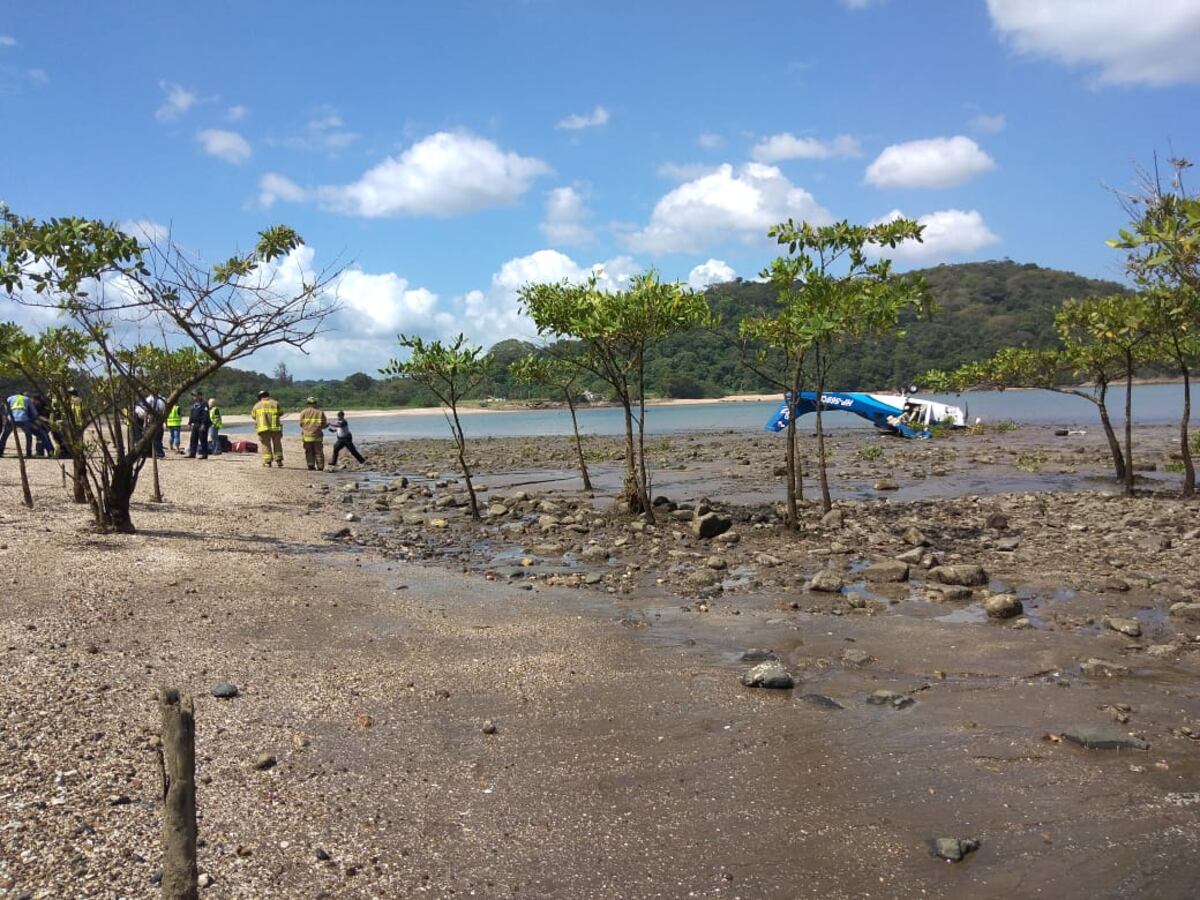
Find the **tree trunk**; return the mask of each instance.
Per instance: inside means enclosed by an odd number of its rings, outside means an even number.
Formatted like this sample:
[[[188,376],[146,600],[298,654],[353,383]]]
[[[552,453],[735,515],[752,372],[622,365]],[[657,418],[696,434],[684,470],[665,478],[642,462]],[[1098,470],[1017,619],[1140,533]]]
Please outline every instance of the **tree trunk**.
[[[638,483],[639,501],[642,513],[651,524],[655,521],[651,499],[649,495],[650,489],[645,454],[644,438],[645,434],[645,399],[644,384],[641,373],[639,373],[639,408],[638,431]]]
[[[21,444],[22,432],[16,428],[14,422],[12,436],[15,440],[18,462],[19,474],[21,482],[23,495],[23,504],[28,508],[33,509],[33,500],[27,472],[24,451]]]
[[[477,496],[473,485],[471,471],[465,455],[465,438],[458,415],[456,405],[452,405],[451,409],[454,425],[454,433],[457,449],[458,462],[466,483],[467,487],[472,518],[476,520],[480,519]]]
[[[1184,468],[1184,478],[1182,492],[1184,497],[1191,497],[1195,495],[1195,468],[1190,445],[1189,422],[1191,411],[1190,378],[1190,370],[1188,365],[1181,360],[1180,366],[1183,379],[1184,392],[1183,409],[1180,427],[1181,452]]]
[[[831,509],[832,505],[828,483],[822,415],[824,378],[823,364],[819,350],[816,357],[817,371],[816,418],[818,448],[819,478],[823,510],[828,513]]]
[[[1132,403],[1133,369],[1132,354],[1126,352],[1126,359],[1127,370],[1126,374],[1124,438],[1125,442],[1125,487],[1124,492],[1126,496],[1134,496],[1134,479],[1132,445]]]
[[[573,432],[582,481],[583,489],[589,492],[593,491],[582,445],[573,398],[568,389],[565,394],[572,421]]]
[[[103,512],[102,526],[117,532],[130,534],[136,531],[131,519],[130,507],[133,491],[136,485],[136,477],[132,460],[126,458],[118,461],[110,473],[105,496],[102,500]]]
[[[794,529],[798,527],[799,520],[797,496],[798,472],[798,466],[796,442],[796,426],[793,401],[788,401],[790,405],[788,422],[786,428],[786,465],[787,475],[785,525]]]
[[[152,474],[152,483],[153,491],[151,501],[157,503],[162,503],[163,499],[161,491],[161,485],[159,476],[158,459],[156,450],[152,450],[151,456]]]
[[[1125,480],[1126,465],[1124,455],[1111,422],[1106,401],[1107,383],[1099,389],[1099,395],[1091,401],[1097,406],[1101,422],[1114,464],[1114,477],[1119,481]]]
[[[626,453],[626,474],[624,488],[624,496],[629,512],[636,514],[642,512],[640,508],[641,499],[638,487],[637,464],[635,449],[632,407],[632,403],[627,391],[620,396],[624,414]]]
[[[81,456],[77,453],[72,453],[73,473],[73,499],[75,503],[80,504],[90,501],[87,494],[87,477],[85,464]]]
[[[197,838],[195,768],[195,730],[193,701],[191,697],[180,697],[179,691],[164,689],[160,690],[159,703],[161,722],[163,792],[162,861],[162,897],[166,900],[196,900],[198,895],[197,880]]]

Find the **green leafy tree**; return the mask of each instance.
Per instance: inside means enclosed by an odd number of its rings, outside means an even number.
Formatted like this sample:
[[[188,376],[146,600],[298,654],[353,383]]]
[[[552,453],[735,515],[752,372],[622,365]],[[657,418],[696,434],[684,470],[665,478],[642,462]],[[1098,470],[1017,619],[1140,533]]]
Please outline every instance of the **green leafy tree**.
[[[645,413],[647,393],[646,366],[649,351],[670,336],[707,323],[712,315],[704,296],[677,282],[662,282],[656,272],[652,271],[635,276],[627,290],[612,291],[600,289],[594,276],[586,283],[527,284],[518,291],[523,306],[542,336],[579,342],[578,351],[565,359],[601,379],[612,390],[624,414],[626,474],[623,496],[628,509],[653,521],[648,470],[645,458]]]
[[[919,380],[926,389],[937,392],[958,392],[980,388],[1035,388],[1078,397],[1092,403],[1096,408],[1112,459],[1115,478],[1126,484],[1132,471],[1111,419],[1108,403],[1109,387],[1125,378],[1128,386],[1129,360],[1119,345],[1106,337],[1105,323],[1115,317],[1117,327],[1121,328],[1124,300],[1114,301],[1110,298],[1091,297],[1064,303],[1055,316],[1054,329],[1059,344],[1057,348],[1041,349],[1011,347],[1002,349],[989,359],[963,365],[953,372],[934,370],[925,373]],[[1144,309],[1134,310],[1138,316],[1147,313]],[[1129,304],[1142,305],[1134,298]]]
[[[1137,194],[1126,197],[1124,204],[1131,221],[1128,228],[1120,230],[1119,237],[1108,242],[1113,247],[1127,251],[1127,269],[1148,296],[1150,332],[1162,356],[1173,363],[1183,382],[1183,401],[1180,422],[1180,449],[1184,466],[1183,495],[1195,495],[1196,474],[1189,432],[1191,409],[1191,373],[1200,358],[1200,197],[1186,189],[1184,176],[1191,163],[1184,158],[1170,159],[1171,174],[1168,185],[1164,186],[1156,165],[1154,173],[1141,172],[1141,187]]]
[[[444,412],[455,442],[459,465],[467,486],[471,516],[480,519],[478,504],[466,451],[466,439],[459,415],[459,407],[464,397],[487,378],[492,364],[491,356],[483,353],[482,348],[468,344],[463,334],[459,334],[452,342],[444,343],[440,340],[427,341],[418,336],[407,336],[400,334],[399,345],[410,352],[408,358],[402,361],[393,358],[380,372],[387,377],[409,378],[426,386],[438,399],[445,408]]]
[[[567,405],[571,418],[578,463],[584,490],[593,491],[580,434],[576,410],[576,399],[580,392],[580,383],[585,373],[581,367],[567,360],[542,353],[530,353],[511,364],[512,379],[519,384],[543,387],[560,396]]]
[[[280,225],[261,231],[253,248],[208,268],[168,239],[145,246],[109,223],[75,217],[37,221],[0,208],[0,289],[18,303],[55,309],[86,342],[68,362],[86,388],[89,437],[95,441],[96,452],[85,454],[83,463],[95,494],[93,507],[99,528],[120,532],[135,531],[129,509],[142,467],[160,440],[165,412],[186,392],[229,364],[268,346],[285,345],[302,348],[317,335],[335,307],[323,290],[337,273],[303,274],[297,287],[280,277],[279,266],[303,241],[294,230]],[[140,428],[131,428],[131,416],[139,405],[147,412]]]
[[[1102,355],[1109,354],[1118,361],[1125,384],[1124,417],[1124,488],[1127,496],[1132,496],[1134,489],[1132,426],[1132,393],[1134,376],[1139,364],[1153,358],[1152,325],[1151,311],[1145,296],[1140,293],[1086,298],[1075,301],[1068,301],[1056,317],[1056,327],[1069,354],[1074,348],[1087,347]]]
[[[890,259],[872,258],[909,240],[920,241],[923,227],[912,220],[898,219],[877,225],[861,226],[844,221],[827,227],[789,221],[773,227],[768,234],[788,250],[764,272],[778,291],[779,308],[776,314],[742,321],[741,336],[782,355],[786,368],[783,382],[792,387],[802,382],[801,372],[807,367],[816,391],[817,461],[823,508],[830,509],[832,505],[828,482],[822,410],[824,393],[831,366],[843,350],[870,337],[897,336],[902,313],[912,310],[924,315],[933,305],[923,280],[892,275]],[[789,525],[798,522],[792,488],[797,479],[794,450],[796,389],[791,394],[788,441]]]

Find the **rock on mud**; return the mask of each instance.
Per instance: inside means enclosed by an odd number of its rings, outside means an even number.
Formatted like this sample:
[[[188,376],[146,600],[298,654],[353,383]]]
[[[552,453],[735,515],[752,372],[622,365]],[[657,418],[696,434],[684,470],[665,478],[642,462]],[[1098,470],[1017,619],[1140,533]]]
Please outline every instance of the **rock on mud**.
[[[944,584],[971,587],[985,585],[988,581],[987,574],[981,566],[972,564],[950,564],[938,566],[930,570],[929,575],[930,579]]]
[[[1063,739],[1090,750],[1119,750],[1126,749],[1149,750],[1150,746],[1146,741],[1111,727],[1084,725],[1065,729],[1061,735]]]
[[[754,667],[742,675],[742,684],[748,687],[774,689],[789,689],[794,687],[795,682],[793,677],[778,660],[769,660]]]
[[[844,710],[843,706],[835,700],[825,695],[813,693],[803,695],[800,699],[806,703],[821,709],[832,710]]]
[[[866,580],[874,582],[903,582],[909,579],[909,566],[904,562],[894,560],[892,561],[883,561],[875,563],[866,568],[863,573]]]
[[[729,530],[732,526],[732,519],[721,516],[716,513],[710,512],[698,517],[693,520],[693,532],[696,537],[705,540],[711,539]]]
[[[816,573],[809,582],[807,587],[811,591],[835,593],[840,592],[844,585],[844,580],[840,574],[832,570],[824,569]]]
[[[972,838],[950,838],[945,837],[936,839],[934,848],[937,856],[947,861],[955,863],[960,862],[970,853],[978,849],[980,845],[979,840]]]
[[[1188,622],[1200,622],[1200,602],[1181,602],[1173,604],[1170,608],[1170,615]]]
[[[1020,614],[1023,610],[1023,606],[1020,600],[1011,594],[994,594],[987,597],[983,602],[984,609],[989,617],[1001,619],[1011,618]]]
[[[1141,625],[1138,619],[1130,617],[1105,617],[1104,622],[1109,629],[1133,638],[1141,637],[1142,632]]]
[[[1130,674],[1130,669],[1122,664],[1098,658],[1090,658],[1080,665],[1083,675],[1104,677],[1125,676]]]

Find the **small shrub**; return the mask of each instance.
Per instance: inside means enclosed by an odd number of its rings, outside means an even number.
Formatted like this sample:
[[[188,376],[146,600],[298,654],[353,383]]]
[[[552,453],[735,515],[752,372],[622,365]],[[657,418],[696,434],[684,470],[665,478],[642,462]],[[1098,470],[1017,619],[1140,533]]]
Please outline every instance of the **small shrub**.
[[[1014,463],[1015,467],[1024,471],[1034,473],[1040,470],[1041,466],[1047,462],[1048,458],[1044,452],[1040,451],[1034,451],[1034,452],[1018,455]]]

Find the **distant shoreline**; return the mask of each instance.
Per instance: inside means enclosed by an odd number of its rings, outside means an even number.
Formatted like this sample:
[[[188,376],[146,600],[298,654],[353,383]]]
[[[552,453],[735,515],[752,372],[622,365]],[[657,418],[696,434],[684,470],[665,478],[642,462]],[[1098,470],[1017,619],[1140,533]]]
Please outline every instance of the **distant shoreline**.
[[[532,410],[565,408],[566,404],[560,401],[505,401],[487,405],[473,405],[460,407],[459,415],[474,415],[496,413],[527,412]],[[647,400],[647,406],[660,407],[706,405],[723,403],[766,402],[781,400],[781,395],[777,393],[765,394],[738,394],[715,398],[681,399],[661,399]],[[442,406],[426,407],[405,407],[386,409],[345,410],[349,419],[399,416],[403,417],[441,414]],[[235,425],[246,424],[252,421],[250,415],[223,415],[223,422]],[[579,403],[577,409],[620,407],[616,402]],[[335,413],[327,409],[326,414],[332,419]],[[288,410],[284,414],[286,422]]]
[[[463,416],[565,409],[566,405],[563,401],[532,400],[528,401],[506,401],[483,405],[476,400],[458,410]],[[647,407],[679,407],[724,404],[769,402],[782,402],[782,393],[751,393],[727,395],[719,398],[665,399],[647,400]],[[346,409],[348,419],[436,415],[442,413],[442,406],[425,407],[403,407],[387,409]],[[1182,385],[1182,379],[1161,377],[1134,379],[1134,386],[1174,384]],[[611,401],[577,404],[577,410],[619,408],[619,404]],[[225,423],[236,426],[250,423],[252,419],[249,415],[233,414],[222,417]],[[1124,382],[1109,384],[1110,397],[1114,397],[1122,389]],[[1016,392],[1047,390],[1043,388],[1007,388],[1003,390]],[[298,409],[284,411],[285,421],[296,416]],[[955,396],[964,396],[978,391],[970,390],[955,393]],[[1090,383],[1063,387],[1090,388]],[[335,410],[325,409],[332,422]],[[994,390],[990,388],[979,388],[979,392]],[[888,391],[874,391],[873,393],[888,393]]]

